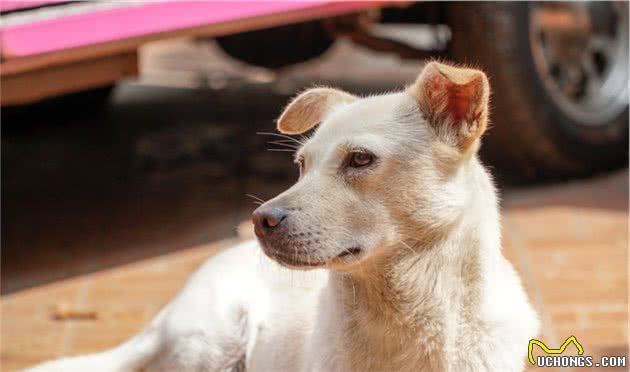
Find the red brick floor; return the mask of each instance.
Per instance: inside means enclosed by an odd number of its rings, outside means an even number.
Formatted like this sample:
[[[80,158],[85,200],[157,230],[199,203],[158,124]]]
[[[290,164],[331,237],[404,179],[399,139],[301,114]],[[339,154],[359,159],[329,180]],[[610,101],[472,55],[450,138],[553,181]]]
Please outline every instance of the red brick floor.
[[[532,301],[542,316],[543,330],[539,339],[555,349],[570,335],[576,336],[584,348],[585,355],[628,355],[628,172],[624,171],[614,175],[572,184],[505,192],[503,208],[504,252],[520,273]],[[51,358],[100,350],[117,344],[136,332],[178,291],[186,279],[206,258],[235,241],[236,237],[172,251],[104,269],[79,271],[83,274],[25,289],[12,291],[2,296],[2,337],[1,354],[2,370],[11,371]],[[53,320],[53,307],[64,303],[79,309],[96,310],[97,320]],[[216,226],[229,235],[230,228],[223,225]],[[82,263],[73,261],[72,265],[89,265],[89,259]],[[117,250],[110,254],[126,254]]]

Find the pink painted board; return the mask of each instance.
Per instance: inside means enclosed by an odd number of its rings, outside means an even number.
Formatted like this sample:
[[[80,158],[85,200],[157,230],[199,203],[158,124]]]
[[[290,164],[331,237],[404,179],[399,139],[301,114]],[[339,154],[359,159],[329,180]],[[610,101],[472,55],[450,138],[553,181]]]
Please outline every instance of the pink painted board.
[[[21,9],[39,6],[48,4],[53,3],[57,3],[65,1],[63,0],[0,0],[0,12],[2,12]]]
[[[370,2],[298,1],[276,1],[272,2],[248,1],[223,1],[219,2],[207,1],[156,1],[149,3],[72,15],[30,23],[11,26],[0,29],[0,44],[4,49],[3,54],[12,58],[29,56],[130,38],[192,27],[225,22],[315,7],[325,6],[330,9],[330,15],[366,8]]]

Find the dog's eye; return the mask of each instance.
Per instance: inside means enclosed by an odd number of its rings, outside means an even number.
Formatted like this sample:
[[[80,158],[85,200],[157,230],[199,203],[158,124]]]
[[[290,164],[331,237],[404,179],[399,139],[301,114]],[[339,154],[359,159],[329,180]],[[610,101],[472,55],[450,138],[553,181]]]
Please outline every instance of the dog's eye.
[[[365,167],[369,165],[374,161],[374,157],[371,153],[363,151],[359,151],[355,152],[352,152],[349,157],[348,166],[354,168],[360,168]]]

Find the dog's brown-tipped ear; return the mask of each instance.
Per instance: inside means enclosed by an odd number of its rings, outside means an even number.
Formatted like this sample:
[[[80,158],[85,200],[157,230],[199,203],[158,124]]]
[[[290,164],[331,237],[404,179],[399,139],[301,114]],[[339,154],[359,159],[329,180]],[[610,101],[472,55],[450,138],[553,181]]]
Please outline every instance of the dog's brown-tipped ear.
[[[350,103],[358,98],[346,92],[331,88],[313,88],[304,92],[291,101],[279,118],[277,122],[277,127],[280,132],[286,134],[300,134],[305,132],[312,128],[323,120],[326,115],[330,112],[332,108],[340,104]]]
[[[488,119],[488,103],[490,91],[488,80],[485,74],[480,70],[456,67],[436,62],[427,64],[414,84],[409,88],[412,95],[416,97],[421,111],[429,122],[435,127],[439,135],[443,137],[449,142],[458,146],[461,150],[465,150],[479,138],[486,128]]]

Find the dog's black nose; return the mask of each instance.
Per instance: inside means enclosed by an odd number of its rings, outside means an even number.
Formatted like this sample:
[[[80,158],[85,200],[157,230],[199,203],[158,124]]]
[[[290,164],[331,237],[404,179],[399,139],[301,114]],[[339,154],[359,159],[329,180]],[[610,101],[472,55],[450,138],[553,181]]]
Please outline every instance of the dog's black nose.
[[[255,210],[252,216],[252,220],[255,228],[255,232],[258,237],[261,237],[271,233],[287,219],[287,212],[285,209],[277,207],[265,207],[263,208],[259,208]]]

